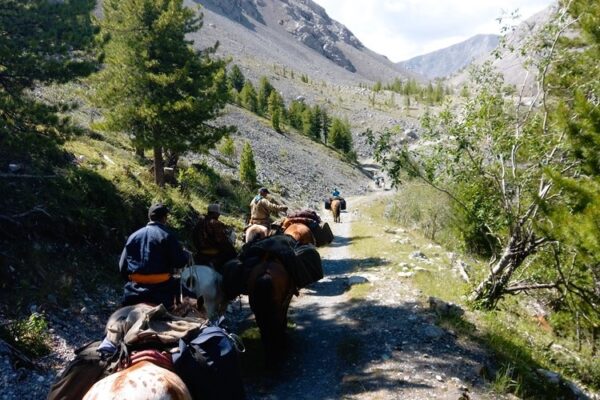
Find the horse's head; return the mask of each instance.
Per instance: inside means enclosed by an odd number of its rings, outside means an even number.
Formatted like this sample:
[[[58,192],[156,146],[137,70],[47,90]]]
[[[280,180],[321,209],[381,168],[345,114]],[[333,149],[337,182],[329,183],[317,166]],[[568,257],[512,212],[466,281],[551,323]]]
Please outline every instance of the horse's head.
[[[198,265],[194,265],[184,269],[181,274],[181,283],[197,297],[199,305],[202,302],[208,318],[210,319],[225,312],[227,305],[227,300],[223,292],[222,283],[223,279],[221,275],[212,268],[208,266]]]

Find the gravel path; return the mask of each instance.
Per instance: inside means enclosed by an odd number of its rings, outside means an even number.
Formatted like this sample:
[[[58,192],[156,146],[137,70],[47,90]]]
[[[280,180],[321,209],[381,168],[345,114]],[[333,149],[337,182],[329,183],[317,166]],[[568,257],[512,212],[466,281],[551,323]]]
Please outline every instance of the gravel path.
[[[347,199],[350,212],[342,214],[342,223],[334,224],[328,214],[324,214],[335,234],[334,242],[328,247],[321,249],[325,278],[305,289],[292,300],[289,315],[293,328],[289,329],[289,353],[281,370],[274,374],[268,374],[257,364],[263,348],[257,343],[247,343],[249,350],[244,356],[246,381],[249,399],[283,400],[288,399],[461,399],[498,398],[486,389],[479,374],[489,362],[485,353],[472,344],[460,342],[454,334],[435,325],[436,316],[423,306],[419,291],[413,288],[409,279],[395,277],[390,280],[390,267],[383,258],[373,255],[368,258],[351,257],[352,243],[361,239],[352,235],[352,224],[365,222],[357,211],[361,202],[368,201],[369,197]],[[13,360],[0,349],[0,400],[43,399],[57,373],[73,356],[73,350],[89,340],[95,340],[101,335],[106,320],[119,294],[107,287],[98,298],[81,297],[81,303],[64,310],[53,310],[49,318],[52,335],[53,353],[37,362],[39,370],[15,367]],[[233,331],[255,326],[246,298],[239,304],[232,304],[228,317]],[[354,299],[347,293],[352,283],[368,280],[370,289],[366,295]],[[382,229],[373,225],[374,233]],[[249,360],[255,363],[248,367]]]
[[[479,374],[487,361],[485,353],[471,344],[460,343],[453,334],[434,325],[435,316],[422,306],[418,298],[420,293],[410,286],[410,282],[386,278],[387,267],[375,256],[368,259],[356,259],[351,256],[352,236],[352,223],[361,215],[355,211],[342,214],[342,223],[335,224],[326,216],[335,235],[335,240],[330,246],[321,250],[325,275],[322,280],[301,291],[300,296],[293,299],[289,314],[295,328],[289,330],[290,348],[287,361],[276,376],[262,376],[247,386],[251,399],[426,399],[465,399],[496,398],[488,393]],[[352,281],[360,282],[364,277],[373,285],[366,299],[354,300],[347,294]],[[349,200],[348,210],[357,210],[360,202],[368,201],[368,197]]]

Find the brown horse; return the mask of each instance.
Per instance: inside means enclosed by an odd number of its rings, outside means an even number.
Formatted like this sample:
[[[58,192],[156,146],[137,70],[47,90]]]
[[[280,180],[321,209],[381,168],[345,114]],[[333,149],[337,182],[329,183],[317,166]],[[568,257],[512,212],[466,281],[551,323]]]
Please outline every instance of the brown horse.
[[[283,233],[289,235],[301,244],[303,245],[307,244],[311,244],[316,245],[316,241],[314,236],[309,227],[302,223],[293,223],[286,227]]]
[[[341,222],[340,216],[341,202],[340,200],[336,199],[335,199],[331,201],[331,205],[330,206],[334,221],[334,222],[339,223]]]
[[[285,347],[285,333],[287,325],[287,313],[292,296],[297,292],[290,276],[279,259],[274,258],[263,260],[253,267],[248,280],[248,293],[250,306],[255,316],[260,332],[265,353],[266,367],[271,368],[277,365],[283,355]]]
[[[148,361],[141,361],[128,368],[107,376],[93,385],[83,398],[83,400],[120,400],[124,399],[135,400],[192,400],[192,397],[185,384],[178,375],[167,369],[156,365]]]

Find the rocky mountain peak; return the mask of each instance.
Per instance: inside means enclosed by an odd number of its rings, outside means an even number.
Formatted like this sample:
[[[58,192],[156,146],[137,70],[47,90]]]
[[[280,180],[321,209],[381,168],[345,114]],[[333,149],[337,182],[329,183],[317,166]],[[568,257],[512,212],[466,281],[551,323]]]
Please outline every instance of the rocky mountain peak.
[[[209,9],[247,26],[252,25],[252,20],[266,26],[270,18],[265,18],[265,14],[276,18],[277,23],[287,32],[303,44],[316,51],[330,60],[349,71],[356,72],[357,69],[338,45],[341,42],[360,50],[365,46],[343,25],[329,17],[324,8],[320,6],[311,0],[202,0],[197,1]]]

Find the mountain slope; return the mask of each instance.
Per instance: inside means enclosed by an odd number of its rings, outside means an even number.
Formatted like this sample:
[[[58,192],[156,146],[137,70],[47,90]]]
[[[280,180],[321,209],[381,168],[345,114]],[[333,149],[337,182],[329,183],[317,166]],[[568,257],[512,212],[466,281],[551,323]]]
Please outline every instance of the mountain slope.
[[[232,57],[235,62],[254,70],[277,65],[284,66],[297,72],[309,75],[312,79],[341,84],[354,84],[361,81],[390,81],[397,77],[406,77],[410,74],[384,57],[368,49],[343,25],[329,17],[323,8],[310,0],[264,0],[260,1],[244,0],[187,0],[185,5],[201,4],[204,15],[205,27],[196,34],[191,35],[198,47],[211,45],[216,41],[220,42],[219,54]]]
[[[526,65],[532,54],[528,51],[520,51],[543,27],[552,17],[556,10],[556,6],[551,6],[532,16],[518,25],[515,30],[506,36],[504,46],[498,49],[498,55],[485,55],[474,61],[471,65],[481,65],[486,62],[491,62],[493,68],[498,72],[503,75],[506,83],[514,85],[519,88],[524,85],[524,94],[531,94],[536,90],[535,85],[535,81],[536,67]],[[451,83],[457,87],[461,86],[468,80],[469,76],[468,68],[466,68],[455,76],[451,78]]]
[[[432,79],[451,75],[480,57],[489,55],[490,52],[497,47],[499,40],[499,35],[485,35],[481,34],[472,37],[462,42],[443,49],[419,56],[397,63],[397,64],[405,69],[425,76]]]

